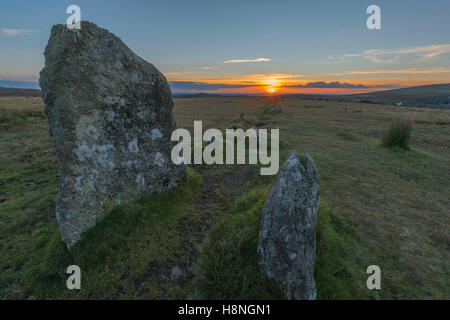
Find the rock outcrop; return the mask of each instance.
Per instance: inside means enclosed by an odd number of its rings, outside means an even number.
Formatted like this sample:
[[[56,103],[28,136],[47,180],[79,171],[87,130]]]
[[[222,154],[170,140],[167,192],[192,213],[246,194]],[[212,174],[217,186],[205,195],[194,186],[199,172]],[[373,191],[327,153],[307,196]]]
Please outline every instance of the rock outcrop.
[[[272,186],[267,200],[264,206],[260,227],[258,247],[258,261],[263,272],[270,278],[274,280],[277,285],[285,294],[288,299],[311,300],[316,299],[316,288],[314,278],[314,266],[316,242],[316,230],[319,201],[320,178],[313,160],[307,152],[301,161],[294,150],[282,166]]]
[[[88,22],[81,22],[81,30],[70,30],[64,25],[53,26],[45,54],[45,68],[41,71],[40,79],[46,114],[49,120],[49,131],[53,138],[59,164],[60,186],[56,204],[56,214],[61,230],[63,240],[69,248],[77,242],[85,231],[94,226],[110,207],[150,193],[162,191],[185,182],[187,177],[186,165],[174,165],[170,157],[174,142],[169,141],[176,126],[172,113],[173,99],[167,80],[154,66],[136,55],[115,35]]]

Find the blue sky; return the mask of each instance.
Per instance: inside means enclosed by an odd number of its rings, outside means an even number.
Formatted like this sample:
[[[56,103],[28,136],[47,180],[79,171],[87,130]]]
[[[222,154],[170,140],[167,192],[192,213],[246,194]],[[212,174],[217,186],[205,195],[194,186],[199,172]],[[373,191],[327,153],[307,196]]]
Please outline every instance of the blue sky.
[[[202,1],[86,0],[80,1],[48,0],[38,1],[17,0],[0,3],[0,80],[36,80],[44,64],[43,53],[52,25],[67,22],[66,8],[73,3],[81,7],[83,20],[89,20],[119,36],[136,53],[156,66],[172,81],[192,82],[204,85],[213,84],[216,91],[219,84],[232,87],[238,85],[258,86],[287,87],[323,81],[335,81],[372,86],[392,85],[399,86],[450,82],[450,0],[420,1],[416,0],[376,1],[353,0],[339,1],[281,1]],[[366,26],[366,8],[373,3],[381,7],[382,30],[368,30]]]

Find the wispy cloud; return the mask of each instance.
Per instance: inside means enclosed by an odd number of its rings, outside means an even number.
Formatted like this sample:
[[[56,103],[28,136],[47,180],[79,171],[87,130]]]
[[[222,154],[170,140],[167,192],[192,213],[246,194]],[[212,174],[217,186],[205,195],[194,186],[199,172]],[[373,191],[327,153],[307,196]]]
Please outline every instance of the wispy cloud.
[[[367,86],[360,84],[352,84],[344,82],[334,81],[336,82],[330,82],[319,81],[315,82],[309,82],[305,84],[287,85],[283,87],[298,88],[335,88],[356,89],[362,89],[369,88],[369,86]]]
[[[264,58],[257,58],[255,59],[243,59],[227,60],[222,63],[228,64],[233,63],[241,63],[258,62],[268,62],[272,61],[272,59]]]
[[[16,29],[3,28],[1,31],[0,35],[5,36],[15,36],[25,34],[41,33],[43,32],[38,30],[22,29]]]
[[[301,74],[281,73],[269,73],[265,74],[249,74],[244,77],[250,78],[254,78],[257,79],[262,78],[266,78],[285,79],[293,79],[302,78],[305,76]]]
[[[217,67],[203,66],[205,67],[200,67],[201,70],[214,70],[219,68]]]
[[[20,33],[20,31],[15,29],[7,29],[3,28],[2,31],[2,35],[10,36],[19,35]]]
[[[183,74],[183,72],[167,72],[163,74],[166,76],[170,76],[179,75]]]
[[[412,74],[410,75],[419,74],[433,74],[450,73],[450,69],[440,68],[436,68],[432,69],[414,69],[392,70],[388,70],[382,69],[370,70],[348,71],[341,72],[335,73],[327,73],[322,75],[342,76],[347,75],[364,75],[387,74]]]
[[[375,63],[392,63],[398,59],[398,56],[395,57],[390,59],[383,59],[376,56],[372,56],[368,55],[369,56],[365,56],[365,58]]]
[[[376,63],[391,63],[398,59],[401,55],[415,55],[424,58],[429,58],[436,57],[441,55],[450,53],[450,44],[439,44],[437,45],[432,45],[412,47],[405,48],[387,49],[374,49],[366,50],[362,52],[349,54],[335,55],[329,56],[329,61],[335,63],[342,62],[348,58],[362,57]]]

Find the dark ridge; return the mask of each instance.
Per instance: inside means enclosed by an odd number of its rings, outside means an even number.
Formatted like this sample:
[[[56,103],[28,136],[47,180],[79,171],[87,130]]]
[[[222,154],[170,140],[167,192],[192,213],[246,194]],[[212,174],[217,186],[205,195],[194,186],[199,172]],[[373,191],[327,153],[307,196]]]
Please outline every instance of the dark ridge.
[[[0,97],[7,97],[11,96],[22,97],[41,97],[41,90],[31,89],[26,89],[10,88],[6,88],[0,87]]]

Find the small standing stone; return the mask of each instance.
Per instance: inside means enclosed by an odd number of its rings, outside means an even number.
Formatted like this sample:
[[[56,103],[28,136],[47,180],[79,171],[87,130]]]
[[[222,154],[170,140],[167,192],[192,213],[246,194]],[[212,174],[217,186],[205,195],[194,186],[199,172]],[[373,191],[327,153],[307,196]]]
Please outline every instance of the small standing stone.
[[[319,199],[320,180],[318,171],[311,156],[306,152],[304,160],[300,161],[294,150],[282,166],[272,186],[267,200],[264,206],[260,227],[258,247],[258,261],[264,273],[270,278],[274,280],[277,285],[285,294],[288,299],[303,300],[314,300],[317,294],[314,278],[314,266],[316,242],[316,230]]]
[[[176,266],[172,268],[171,273],[171,277],[170,277],[172,281],[178,280],[182,275],[182,271],[178,265],[176,265]]]

